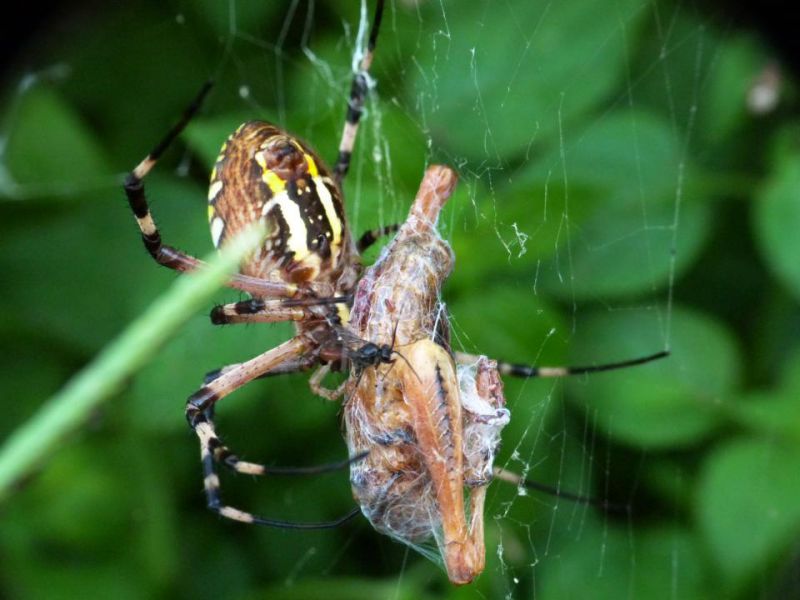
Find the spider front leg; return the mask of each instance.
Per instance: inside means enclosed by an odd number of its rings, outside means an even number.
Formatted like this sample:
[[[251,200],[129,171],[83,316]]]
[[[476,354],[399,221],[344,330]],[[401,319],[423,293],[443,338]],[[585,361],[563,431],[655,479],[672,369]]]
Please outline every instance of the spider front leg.
[[[622,513],[630,513],[630,505],[614,503],[596,498],[573,493],[562,490],[560,487],[554,487],[527,479],[521,475],[501,467],[494,467],[493,472],[494,477],[498,480],[515,486],[519,489],[531,490],[544,493],[580,504],[591,505],[609,512]]]
[[[281,301],[268,301],[258,298],[215,306],[212,310],[210,316],[212,324],[218,325],[242,323],[269,323],[289,321],[302,321],[308,318],[307,312],[300,307],[285,306]]]
[[[227,462],[225,454],[227,450],[222,444],[217,435],[212,421],[208,419],[208,414],[216,402],[255,378],[273,369],[280,368],[284,363],[293,361],[310,349],[310,342],[302,336],[298,336],[250,360],[233,367],[202,387],[188,398],[186,409],[186,415],[188,422],[199,438],[204,477],[204,487],[209,508],[223,517],[242,522],[259,524],[276,527],[310,529],[335,527],[356,515],[357,509],[339,519],[328,522],[306,523],[295,523],[261,517],[223,504],[220,489],[220,482],[215,467],[215,458]],[[255,474],[265,474],[268,468],[252,463],[245,463],[237,460],[239,468],[234,467],[237,471]]]
[[[188,271],[197,268],[199,261],[172,248],[162,244],[160,233],[150,212],[145,193],[143,180],[155,165],[163,153],[183,130],[199,109],[212,86],[211,82],[207,82],[184,112],[180,119],[148,155],[127,176],[124,183],[124,188],[129,204],[141,232],[144,245],[152,257],[160,264],[179,271]]]
[[[331,371],[330,365],[323,365],[318,367],[308,381],[309,387],[314,394],[330,401],[336,401],[345,393],[346,381],[333,390],[323,387],[322,382]],[[310,359],[304,358],[288,361],[269,371],[260,375],[255,379],[261,379],[286,374],[304,372],[319,364],[315,356]],[[238,367],[242,363],[236,363],[221,368],[208,373],[204,379],[204,383],[208,384],[225,374]]]

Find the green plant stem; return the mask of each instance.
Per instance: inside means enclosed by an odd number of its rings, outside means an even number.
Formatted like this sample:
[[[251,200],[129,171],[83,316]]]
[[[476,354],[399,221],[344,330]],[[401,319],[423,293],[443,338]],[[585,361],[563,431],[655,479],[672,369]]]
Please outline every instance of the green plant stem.
[[[245,256],[255,248],[263,237],[263,228],[255,227],[244,232],[209,262],[207,269],[182,277],[163,295],[159,298],[93,361],[67,383],[64,388],[49,399],[33,417],[14,431],[0,449],[0,502],[8,496],[14,484],[32,470],[45,456],[54,451],[58,442],[83,423],[92,411],[116,392],[124,381],[154,357],[157,350],[219,289]]]

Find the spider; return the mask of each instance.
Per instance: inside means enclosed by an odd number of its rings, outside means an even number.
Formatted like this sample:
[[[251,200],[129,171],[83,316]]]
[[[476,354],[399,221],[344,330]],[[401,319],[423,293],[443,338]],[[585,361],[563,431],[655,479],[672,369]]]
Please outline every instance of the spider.
[[[330,170],[305,142],[262,120],[244,123],[224,143],[211,174],[208,196],[210,229],[214,246],[221,247],[254,221],[268,226],[264,243],[226,284],[250,295],[250,299],[215,307],[211,313],[212,324],[294,321],[295,337],[245,362],[225,367],[211,374],[186,403],[186,416],[200,443],[207,506],[222,517],[246,523],[302,529],[335,527],[363,511],[377,528],[409,541],[431,533],[431,523],[413,532],[402,532],[380,514],[399,498],[437,509],[445,540],[455,549],[444,556],[453,582],[464,583],[478,574],[483,566],[482,498],[492,474],[492,460],[504,414],[499,373],[525,377],[560,376],[618,368],[652,360],[666,353],[620,363],[578,368],[540,368],[493,361],[450,351],[446,316],[437,311],[436,290],[449,273],[452,258],[449,248],[440,240],[409,245],[395,244],[382,255],[396,262],[404,258],[435,266],[439,273],[419,280],[428,293],[414,292],[427,302],[412,301],[411,312],[403,313],[401,303],[380,315],[381,305],[363,295],[379,274],[383,259],[362,280],[361,252],[383,236],[398,230],[392,225],[366,232],[356,243],[346,224],[342,191],[368,90],[369,72],[382,19],[384,0],[377,1],[365,53],[353,80],[335,166]],[[256,378],[316,369],[308,381],[313,392],[334,401],[346,392],[345,410],[350,458],[342,462],[302,469],[276,468],[240,460],[217,436],[211,413],[218,401]],[[360,506],[336,520],[321,522],[292,522],[262,517],[222,503],[217,462],[237,472],[258,475],[293,472],[313,473],[350,465],[352,487]],[[164,243],[148,207],[143,180],[200,107],[211,86],[207,83],[167,135],[127,177],[123,187],[148,252],[157,263],[181,272],[202,268],[203,262]],[[462,438],[453,461],[439,464],[408,455],[409,444],[422,451],[438,451],[432,438],[421,444],[419,421],[442,410],[432,402],[445,380],[450,391],[444,398],[451,441]],[[415,398],[416,421],[403,414],[401,427],[361,437],[361,433],[380,428],[382,418],[393,414],[366,410],[372,421],[354,420],[359,402],[374,405],[380,387],[403,384],[402,397]],[[449,481],[440,498],[407,488],[404,497],[391,469],[398,461],[387,448],[404,455],[428,481]],[[454,360],[477,365],[471,377],[474,401],[495,416],[469,413],[466,394],[454,389]],[[331,369],[350,369],[350,378],[334,391],[322,387],[322,380]],[[465,527],[463,486],[471,487],[471,526]],[[512,474],[496,470],[496,477],[529,485]],[[424,226],[413,214],[403,227],[412,230]],[[387,283],[401,284],[404,278],[396,272]],[[433,196],[444,200],[450,193],[444,189]],[[355,303],[357,320],[351,324],[350,310]],[[434,332],[431,340],[418,335],[420,331]],[[383,480],[382,488],[368,480]],[[426,174],[421,190],[431,181]],[[436,208],[427,220],[435,221]]]
[[[357,509],[332,522],[295,523],[260,517],[223,503],[215,463],[219,462],[239,473],[260,474],[275,472],[313,472],[339,467],[340,463],[307,469],[276,469],[239,460],[218,438],[211,416],[216,402],[256,378],[319,368],[308,380],[313,392],[334,400],[344,391],[322,388],[323,377],[332,369],[342,368],[351,358],[357,364],[392,360],[390,355],[364,342],[354,349],[342,342],[342,326],[347,323],[353,290],[361,272],[360,252],[397,227],[389,226],[366,232],[356,243],[351,236],[345,219],[342,185],[347,173],[369,87],[369,72],[382,19],[384,0],[377,1],[365,53],[353,78],[337,159],[331,170],[306,143],[269,123],[257,121],[244,122],[224,143],[212,171],[208,194],[208,214],[213,244],[219,248],[253,222],[264,222],[268,231],[262,246],[242,266],[226,285],[250,294],[251,299],[215,307],[211,313],[212,324],[294,321],[297,334],[293,338],[245,362],[223,368],[207,377],[204,385],[188,398],[185,411],[187,420],[200,441],[207,507],[224,517],[243,522],[295,528],[322,528],[335,526],[357,514]],[[180,272],[202,268],[202,261],[163,243],[146,199],[143,180],[164,152],[198,110],[212,86],[207,83],[166,136],[127,177],[123,187],[148,252],[157,263]]]

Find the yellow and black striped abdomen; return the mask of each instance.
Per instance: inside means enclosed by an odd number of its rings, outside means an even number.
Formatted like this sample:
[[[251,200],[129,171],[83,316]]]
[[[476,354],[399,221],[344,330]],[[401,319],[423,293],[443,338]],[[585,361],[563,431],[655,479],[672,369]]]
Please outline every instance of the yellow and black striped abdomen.
[[[224,144],[211,175],[209,191],[209,218],[213,242],[219,247],[249,224],[259,219],[266,222],[269,233],[263,248],[242,267],[243,274],[275,280],[300,283],[335,277],[349,243],[340,191],[330,176],[328,169],[308,147],[296,138],[265,122],[248,122],[239,127]]]

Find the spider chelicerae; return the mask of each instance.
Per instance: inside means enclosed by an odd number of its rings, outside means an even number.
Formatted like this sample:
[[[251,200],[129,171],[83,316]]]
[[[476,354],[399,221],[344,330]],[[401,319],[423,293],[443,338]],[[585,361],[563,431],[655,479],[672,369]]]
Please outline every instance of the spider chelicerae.
[[[342,192],[370,84],[369,72],[380,28],[385,0],[377,1],[364,56],[353,79],[337,158],[331,170],[305,142],[264,121],[245,122],[225,141],[211,173],[208,197],[209,222],[214,245],[220,248],[255,221],[265,223],[267,234],[262,245],[229,280],[227,286],[250,294],[250,299],[215,307],[210,315],[213,324],[256,323],[294,321],[297,335],[245,362],[225,367],[207,377],[205,384],[186,400],[186,418],[200,440],[205,492],[209,508],[224,517],[238,521],[287,528],[324,528],[337,526],[366,508],[362,505],[337,520],[322,522],[291,522],[258,516],[223,503],[216,468],[218,462],[237,472],[251,474],[322,471],[366,460],[373,451],[368,447],[353,453],[348,461],[303,469],[279,469],[241,460],[218,438],[211,415],[218,401],[256,378],[316,369],[308,381],[314,393],[334,401],[344,393],[349,382],[332,391],[321,384],[329,370],[352,370],[348,399],[357,392],[363,396],[362,379],[374,382],[379,367],[396,368],[399,375],[411,374],[421,386],[426,379],[416,372],[423,369],[426,355],[436,364],[447,356],[464,362],[477,358],[451,352],[448,344],[435,340],[412,362],[395,349],[394,333],[379,341],[349,326],[353,298],[363,272],[359,254],[384,235],[397,231],[397,225],[368,231],[355,242],[347,225]],[[147,250],[157,263],[181,272],[202,268],[202,261],[162,243],[161,236],[148,207],[143,180],[200,107],[212,85],[206,84],[175,126],[126,179],[124,189]],[[568,375],[613,369],[641,363],[666,355],[664,351],[641,359],[604,365],[573,368],[548,368],[502,363],[492,368],[501,374],[525,377]],[[394,331],[405,328],[403,322],[394,321]],[[455,481],[464,482],[464,472],[455,474]],[[501,478],[515,480],[510,474],[500,474]],[[450,511],[446,504],[438,510]],[[415,451],[426,452],[421,445]]]

